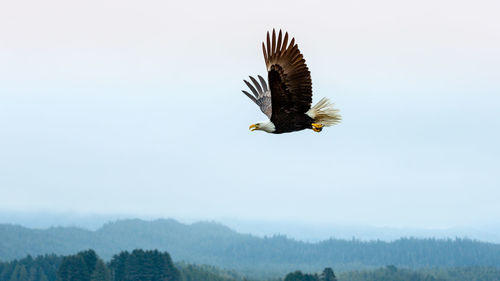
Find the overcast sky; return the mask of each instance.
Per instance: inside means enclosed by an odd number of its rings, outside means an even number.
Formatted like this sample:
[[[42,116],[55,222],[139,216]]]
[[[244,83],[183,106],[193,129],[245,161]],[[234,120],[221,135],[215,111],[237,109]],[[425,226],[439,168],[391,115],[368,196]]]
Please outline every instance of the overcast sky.
[[[111,214],[203,219],[235,218],[240,219],[363,224],[398,227],[442,227],[500,222],[500,28],[500,1],[246,1],[5,1],[0,4],[0,211]],[[345,119],[340,125],[316,133],[310,130],[291,134],[277,135],[248,131],[248,125],[266,118],[242,92],[247,75],[266,75],[261,45],[268,29],[283,28],[295,37],[312,73],[314,102],[325,96],[334,101]]]

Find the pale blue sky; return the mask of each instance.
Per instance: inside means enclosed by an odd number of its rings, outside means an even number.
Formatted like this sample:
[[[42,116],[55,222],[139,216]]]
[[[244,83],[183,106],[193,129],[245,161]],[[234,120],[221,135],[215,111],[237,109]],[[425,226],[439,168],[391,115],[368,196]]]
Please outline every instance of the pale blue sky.
[[[372,1],[311,1],[257,1],[249,2],[225,1],[83,1],[12,1],[0,4],[0,209],[6,210],[145,215],[184,218],[215,219],[221,218],[260,219],[418,227],[441,227],[500,222],[500,132],[500,25],[498,1]],[[250,124],[266,118],[240,91],[247,75],[266,75],[260,44],[271,27],[286,29],[295,37],[312,73],[314,102],[325,96],[334,101],[344,117],[344,122],[319,134],[309,131],[279,136],[247,131]]]

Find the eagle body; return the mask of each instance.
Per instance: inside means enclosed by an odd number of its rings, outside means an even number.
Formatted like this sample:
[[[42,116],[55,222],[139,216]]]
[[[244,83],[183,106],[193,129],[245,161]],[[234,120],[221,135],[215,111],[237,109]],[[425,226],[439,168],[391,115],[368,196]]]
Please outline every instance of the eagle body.
[[[326,98],[321,99],[317,104],[311,107],[312,101],[312,84],[309,70],[302,55],[299,50],[293,37],[288,45],[288,32],[283,37],[281,29],[277,37],[274,29],[271,36],[267,33],[266,44],[262,42],[262,48],[268,74],[268,83],[258,74],[258,80],[250,76],[251,83],[245,80],[244,81],[253,94],[243,91],[252,101],[258,105],[263,113],[268,117],[269,121],[250,125],[251,130],[261,130],[271,133],[278,134],[310,129],[321,133],[323,126],[331,126],[340,122],[341,118],[338,112]]]
[[[282,133],[287,133],[311,128],[311,124],[314,123],[314,119],[306,114],[299,114],[281,113],[273,114],[271,121],[275,127],[275,131],[271,133],[279,134]]]

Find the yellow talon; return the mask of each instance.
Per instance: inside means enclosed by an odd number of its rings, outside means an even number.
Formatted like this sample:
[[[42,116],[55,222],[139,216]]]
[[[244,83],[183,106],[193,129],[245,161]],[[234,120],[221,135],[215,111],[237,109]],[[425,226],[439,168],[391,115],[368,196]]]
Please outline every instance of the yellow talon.
[[[318,129],[320,129],[324,126],[321,124],[317,123],[313,123],[311,124],[313,128]]]
[[[318,123],[312,123],[311,125],[313,130],[316,132],[318,132],[318,133],[322,131],[323,125]]]

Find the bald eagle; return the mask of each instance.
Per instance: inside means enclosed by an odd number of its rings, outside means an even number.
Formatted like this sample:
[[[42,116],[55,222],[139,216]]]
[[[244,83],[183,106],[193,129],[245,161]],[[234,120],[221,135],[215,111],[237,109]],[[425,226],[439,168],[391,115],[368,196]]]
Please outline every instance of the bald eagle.
[[[323,127],[338,124],[341,120],[338,110],[333,108],[333,104],[326,98],[321,99],[317,104],[311,107],[312,99],[312,86],[310,73],[303,57],[293,37],[288,45],[288,32],[283,37],[281,29],[276,39],[276,33],[273,28],[272,37],[267,31],[267,45],[262,42],[262,48],[268,74],[268,83],[258,74],[258,80],[250,76],[251,83],[245,80],[244,81],[253,94],[243,90],[242,92],[258,105],[263,113],[268,117],[268,121],[253,124],[248,128],[252,131],[257,130],[278,134],[310,129],[320,133]]]

